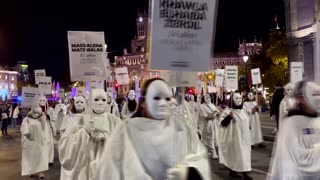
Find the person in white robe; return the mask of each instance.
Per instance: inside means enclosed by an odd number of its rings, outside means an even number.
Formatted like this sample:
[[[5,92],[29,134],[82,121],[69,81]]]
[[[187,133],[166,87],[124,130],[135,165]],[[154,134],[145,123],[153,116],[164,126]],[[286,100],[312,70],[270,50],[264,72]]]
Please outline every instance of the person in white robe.
[[[138,104],[136,99],[136,95],[134,90],[130,90],[128,94],[128,98],[127,100],[124,104],[122,108],[121,113],[122,120],[124,120],[130,118],[131,116],[135,111],[137,107],[137,103]]]
[[[246,110],[249,117],[249,121],[251,136],[251,146],[258,145],[259,148],[263,148],[266,147],[262,144],[263,142],[263,137],[261,128],[260,115],[260,109],[256,101],[252,92],[248,93],[247,97],[243,105],[243,108]]]
[[[61,126],[63,122],[63,120],[67,113],[67,106],[64,104],[63,104],[61,99],[59,99],[58,102],[59,103],[55,105],[55,107],[54,111],[56,118],[55,126],[56,128],[57,134],[61,134],[60,133]]]
[[[286,118],[282,123],[281,129],[278,134],[277,145],[273,159],[272,165],[270,167],[268,180],[283,180],[287,179],[302,180],[320,180],[320,174],[320,120],[319,116],[320,110],[320,84],[316,82],[308,81],[310,82],[302,81],[297,83],[294,89],[293,96],[295,103],[292,109],[290,109]]]
[[[196,102],[195,101],[195,97],[194,95],[190,95],[190,99],[189,103],[190,109],[191,112],[190,112],[192,115],[194,120],[196,121],[198,113],[199,108],[199,104]]]
[[[201,134],[202,134],[201,139],[208,149],[209,155],[209,157],[213,159],[217,159],[218,157],[217,151],[216,148],[218,145],[218,141],[216,132],[218,131],[218,127],[217,125],[219,121],[219,118],[220,112],[211,101],[211,98],[209,94],[205,94],[202,99],[202,104],[200,105],[199,114],[199,121],[202,121],[202,125]]]
[[[117,104],[113,101],[111,93],[107,92],[107,108],[106,112],[110,113],[111,114],[115,115],[115,116],[120,118],[120,114],[119,109]]]
[[[21,171],[22,169],[22,176],[30,175],[30,177],[39,176],[41,179],[45,177],[43,172],[49,170],[48,163],[49,165],[48,156],[48,152],[47,125],[46,118],[42,111],[41,107],[35,105],[29,113],[27,117],[24,118],[22,124],[20,128],[21,133],[22,151],[22,160],[21,162],[22,166]]]
[[[286,117],[288,114],[289,110],[293,107],[294,103],[293,95],[294,85],[293,83],[289,83],[284,87],[285,93],[285,95],[283,99],[280,104],[279,113],[279,129],[282,122]]]
[[[223,111],[220,116],[219,147],[219,162],[224,165],[230,169],[230,176],[235,177],[241,177],[240,172],[245,180],[250,180],[252,179],[247,172],[251,171],[251,138],[249,120],[246,110],[242,108],[243,104],[242,96],[238,93],[235,93],[230,96],[228,108]]]
[[[56,130],[55,123],[56,117],[54,116],[54,112],[53,108],[49,107],[48,108],[47,100],[45,96],[40,96],[38,102],[41,108],[42,108],[42,112],[45,114],[46,120],[46,124],[48,131],[45,132],[47,132],[48,146],[48,153],[49,165],[52,166],[54,162],[54,138],[56,135]]]
[[[121,121],[118,117],[106,112],[107,100],[105,91],[101,89],[92,89],[89,100],[89,104],[85,114],[76,122],[71,125],[66,131],[61,138],[59,142],[59,159],[64,171],[63,177],[61,177],[61,180],[95,180],[97,162],[101,157],[102,152],[104,152],[106,142],[108,141],[110,135],[117,125],[121,123]],[[108,177],[103,177],[108,179]]]
[[[185,121],[176,119],[176,117],[170,116],[169,107],[172,94],[168,85],[164,80],[157,78],[146,81],[141,91],[141,98],[136,113],[129,119],[123,122],[114,132],[110,138],[100,161],[97,173],[97,180],[103,180],[107,178],[114,180],[156,180],[173,179],[177,180],[196,179],[203,179],[207,180],[211,179],[207,154],[205,147],[202,145],[196,133]]]

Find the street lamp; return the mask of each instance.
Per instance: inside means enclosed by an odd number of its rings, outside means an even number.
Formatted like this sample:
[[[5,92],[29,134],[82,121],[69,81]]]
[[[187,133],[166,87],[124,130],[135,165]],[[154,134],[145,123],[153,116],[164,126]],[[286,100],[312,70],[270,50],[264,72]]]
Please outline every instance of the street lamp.
[[[249,87],[248,82],[247,69],[247,63],[249,59],[249,58],[246,54],[244,57],[243,55],[243,60],[245,63],[245,69],[246,77],[245,75],[246,79],[246,83],[247,87]]]

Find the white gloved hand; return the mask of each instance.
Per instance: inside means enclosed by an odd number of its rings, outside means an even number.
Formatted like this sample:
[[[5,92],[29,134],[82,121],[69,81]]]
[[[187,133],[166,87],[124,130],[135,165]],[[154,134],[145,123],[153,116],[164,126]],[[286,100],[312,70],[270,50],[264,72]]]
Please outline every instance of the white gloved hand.
[[[178,165],[177,168],[172,168],[167,170],[167,179],[170,180],[185,180],[187,179],[188,171],[188,167],[183,165]]]
[[[92,138],[93,142],[97,143],[105,141],[106,138],[104,134],[100,132],[95,132],[94,134],[93,132]]]

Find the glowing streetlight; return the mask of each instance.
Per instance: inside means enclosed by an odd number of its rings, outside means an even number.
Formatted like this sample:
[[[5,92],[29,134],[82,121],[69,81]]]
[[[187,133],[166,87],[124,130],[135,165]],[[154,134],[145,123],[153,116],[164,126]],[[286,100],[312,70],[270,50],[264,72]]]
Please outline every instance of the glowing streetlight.
[[[245,71],[246,75],[246,83],[249,88],[248,82],[247,69],[247,63],[249,59],[249,58],[246,54],[244,57],[243,55],[243,60],[245,63],[245,69],[246,73]]]
[[[249,58],[248,56],[243,56],[243,60],[246,64]]]

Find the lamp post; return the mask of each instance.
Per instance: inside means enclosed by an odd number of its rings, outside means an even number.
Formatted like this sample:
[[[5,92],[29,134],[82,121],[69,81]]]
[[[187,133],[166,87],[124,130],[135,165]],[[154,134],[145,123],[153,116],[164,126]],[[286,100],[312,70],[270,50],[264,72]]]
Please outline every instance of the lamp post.
[[[249,58],[246,54],[244,57],[243,55],[243,60],[245,63],[245,69],[246,77],[245,75],[246,79],[246,84],[249,89],[248,81],[247,70],[247,63],[249,59]]]

